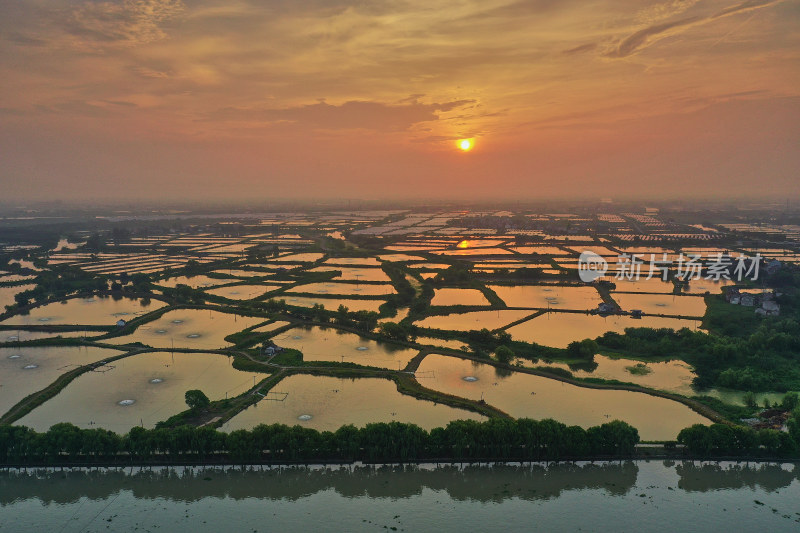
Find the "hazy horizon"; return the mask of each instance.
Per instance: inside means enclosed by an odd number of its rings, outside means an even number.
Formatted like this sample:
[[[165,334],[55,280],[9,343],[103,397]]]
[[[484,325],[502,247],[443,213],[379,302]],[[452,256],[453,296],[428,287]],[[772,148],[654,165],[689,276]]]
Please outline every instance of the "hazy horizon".
[[[5,204],[61,200],[71,203],[152,201],[161,203],[296,202],[534,201],[548,199],[779,199],[800,197],[800,61],[800,4],[781,0],[639,2],[600,0],[596,2],[506,0],[442,2],[313,1],[309,2],[192,0],[93,1],[33,0],[0,5],[0,73],[5,81],[0,100],[1,187]],[[455,141],[473,138],[473,149],[462,153]]]

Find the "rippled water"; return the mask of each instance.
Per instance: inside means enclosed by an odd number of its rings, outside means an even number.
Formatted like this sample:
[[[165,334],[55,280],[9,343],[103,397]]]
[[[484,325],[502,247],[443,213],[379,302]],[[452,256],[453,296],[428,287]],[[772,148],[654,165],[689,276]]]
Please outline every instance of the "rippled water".
[[[797,531],[800,520],[800,471],[796,464],[755,464],[674,462],[625,462],[621,463],[580,463],[491,466],[338,467],[284,468],[168,468],[109,470],[15,470],[0,472],[0,532],[39,531],[86,532],[109,531],[343,531],[589,531]]]

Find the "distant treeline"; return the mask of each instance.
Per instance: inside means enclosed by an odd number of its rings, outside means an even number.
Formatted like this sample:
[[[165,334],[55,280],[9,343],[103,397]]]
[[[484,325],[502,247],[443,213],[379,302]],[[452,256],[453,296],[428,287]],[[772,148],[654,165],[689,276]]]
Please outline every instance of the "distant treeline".
[[[0,426],[0,464],[119,463],[131,462],[200,461],[218,462],[231,461],[278,462],[387,462],[433,460],[552,460],[593,457],[630,456],[639,440],[638,431],[627,423],[614,421],[586,429],[549,420],[512,419],[491,419],[484,422],[465,420],[453,421],[443,428],[435,428],[429,432],[415,425],[397,422],[368,424],[362,428],[346,425],[333,432],[279,424],[258,426],[250,430],[238,430],[227,434],[208,427],[190,427],[147,429],[136,427],[123,436],[104,429],[81,429],[69,423],[56,424],[43,434],[23,426]]]
[[[713,424],[709,426],[697,424],[682,430],[678,436],[678,442],[686,446],[691,453],[701,456],[724,456],[755,457],[764,455],[795,456],[800,452],[800,422],[794,417],[788,421],[789,432],[785,432],[765,429],[757,430],[742,426],[731,426],[723,424]]]
[[[701,389],[713,386],[719,386],[745,391],[784,391],[800,389],[800,321],[787,318],[767,321],[756,327],[752,333],[744,337],[735,337],[711,334],[686,328],[676,331],[671,329],[627,328],[624,334],[609,331],[596,339],[601,347],[632,352],[648,357],[678,356],[692,366],[697,374],[692,383]]]

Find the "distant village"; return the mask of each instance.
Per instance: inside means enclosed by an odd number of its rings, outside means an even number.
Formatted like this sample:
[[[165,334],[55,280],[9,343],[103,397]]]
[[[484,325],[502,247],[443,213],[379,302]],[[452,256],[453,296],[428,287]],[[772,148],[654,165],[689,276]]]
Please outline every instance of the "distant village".
[[[734,287],[726,291],[725,296],[728,303],[735,305],[740,305],[746,307],[754,307],[756,314],[763,316],[776,316],[780,315],[780,306],[776,301],[776,297],[780,295],[771,290],[747,289],[741,289]]]

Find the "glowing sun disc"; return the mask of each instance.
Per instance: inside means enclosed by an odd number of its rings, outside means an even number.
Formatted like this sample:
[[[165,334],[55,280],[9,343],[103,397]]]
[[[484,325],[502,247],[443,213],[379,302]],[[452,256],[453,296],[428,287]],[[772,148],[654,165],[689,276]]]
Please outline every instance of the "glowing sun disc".
[[[468,151],[472,149],[474,145],[474,139],[461,139],[457,141],[457,145],[460,150],[464,151]]]

